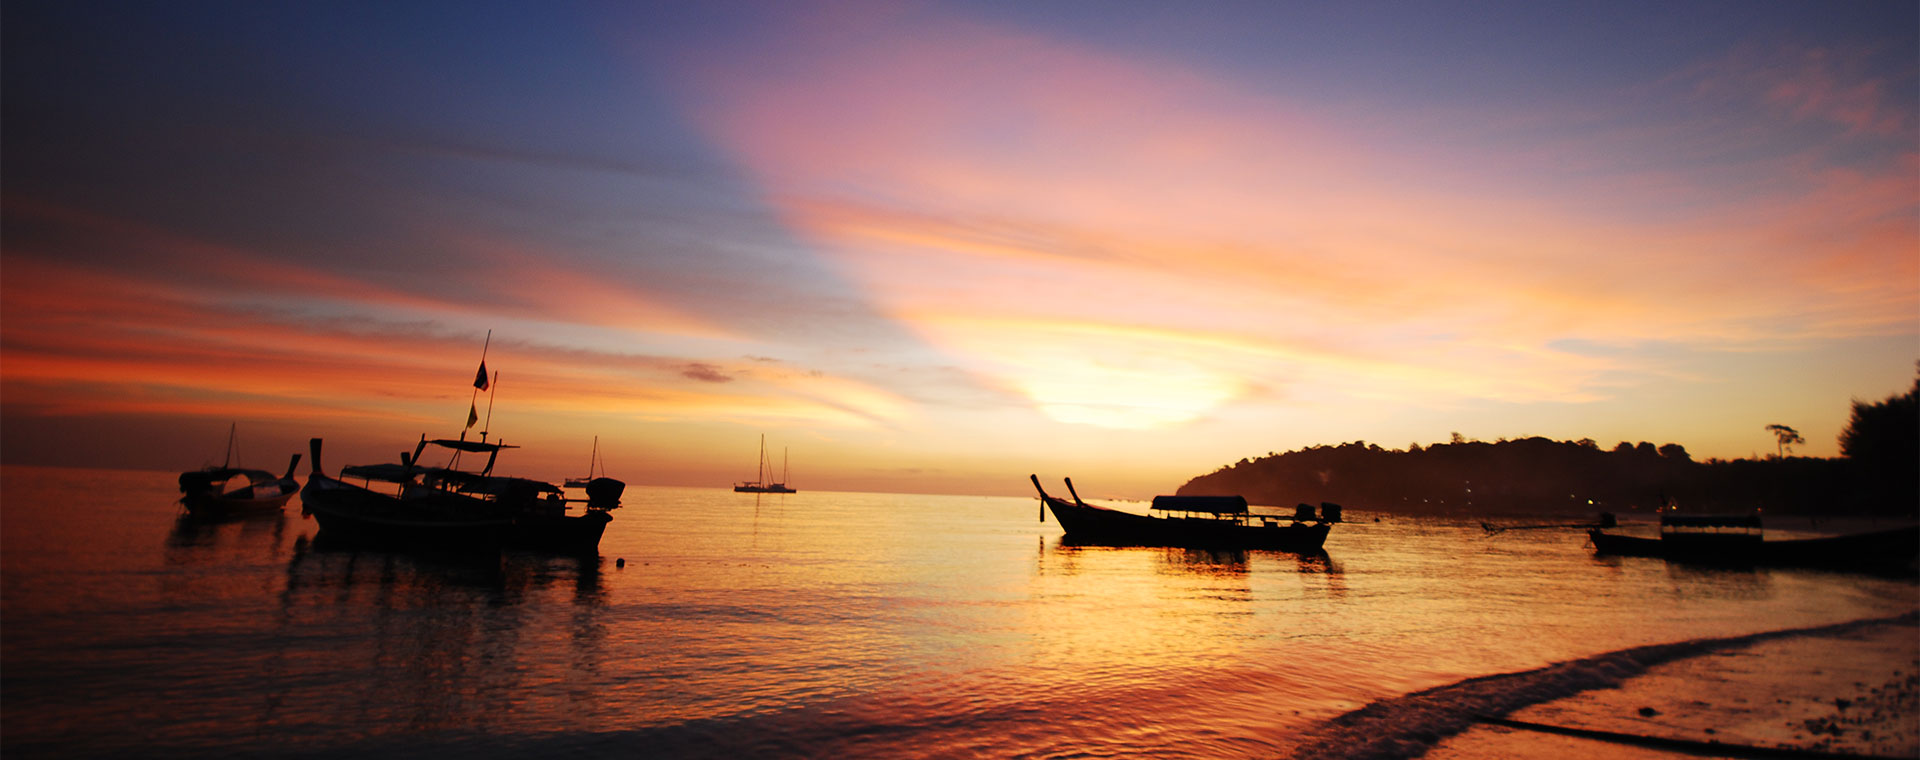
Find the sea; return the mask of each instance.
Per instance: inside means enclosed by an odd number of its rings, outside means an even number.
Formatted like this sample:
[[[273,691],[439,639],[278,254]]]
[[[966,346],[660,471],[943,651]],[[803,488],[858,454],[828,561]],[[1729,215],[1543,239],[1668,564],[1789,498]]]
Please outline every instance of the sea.
[[[0,470],[0,754],[12,757],[790,757],[1223,758],[1296,756],[1380,756],[1378,737],[1342,737],[1337,718],[1373,704],[1388,715],[1369,732],[1405,733],[1408,757],[1432,742],[1432,705],[1470,713],[1481,690],[1456,686],[1651,644],[1700,641],[1910,614],[1920,605],[1916,579],[1788,569],[1706,569],[1641,558],[1597,558],[1578,529],[1486,531],[1477,516],[1407,516],[1350,505],[1320,555],[1069,546],[1034,498],[818,492],[763,496],[713,489],[630,486],[596,557],[419,555],[334,546],[294,501],[278,516],[212,523],[183,519],[173,473],[8,466]],[[1426,707],[1395,717],[1394,697],[1426,691]]]

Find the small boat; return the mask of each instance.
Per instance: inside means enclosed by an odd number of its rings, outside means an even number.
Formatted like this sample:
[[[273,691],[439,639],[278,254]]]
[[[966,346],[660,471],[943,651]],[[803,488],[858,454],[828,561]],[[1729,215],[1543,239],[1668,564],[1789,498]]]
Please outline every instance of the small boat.
[[[1072,502],[1046,494],[1036,476],[1029,475],[1046,509],[1051,510],[1065,531],[1064,542],[1076,544],[1137,546],[1166,546],[1215,549],[1267,549],[1298,553],[1320,552],[1333,523],[1341,522],[1342,508],[1336,504],[1326,503],[1317,514],[1313,505],[1299,504],[1291,520],[1251,513],[1243,496],[1155,496],[1151,509],[1164,515],[1141,515],[1082,502],[1068,479],[1066,483]]]
[[[568,478],[563,481],[563,486],[567,488],[586,488],[597,476],[605,474],[604,464],[598,453],[598,437],[594,436],[588,473],[585,477],[577,478]]]
[[[1839,568],[1880,567],[1900,567],[1911,565],[1920,553],[1920,525],[1854,534],[1797,539],[1766,540],[1760,515],[1730,516],[1662,514],[1660,521],[1660,535],[1656,538],[1609,533],[1599,527],[1588,531],[1597,555],[1656,557],[1674,561],[1744,566],[1781,565]]]
[[[236,427],[231,427],[226,457],[221,467],[209,466],[180,473],[178,483],[182,496],[180,500],[190,514],[196,517],[217,518],[221,517],[268,514],[280,511],[288,500],[301,489],[293,474],[301,456],[294,454],[284,475],[277,476],[267,471],[233,466]]]
[[[736,483],[733,488],[734,492],[749,493],[797,493],[797,490],[786,485],[786,468],[787,464],[785,451],[783,448],[783,474],[781,482],[766,483],[767,474],[770,469],[770,463],[766,457],[764,435],[762,435],[760,444],[759,469],[756,480]]]

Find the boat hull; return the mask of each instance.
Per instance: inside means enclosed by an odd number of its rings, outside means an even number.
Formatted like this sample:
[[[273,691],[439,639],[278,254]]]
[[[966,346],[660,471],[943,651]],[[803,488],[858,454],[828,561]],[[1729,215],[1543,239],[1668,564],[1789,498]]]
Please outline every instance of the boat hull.
[[[411,549],[496,551],[503,547],[513,526],[512,518],[495,514],[462,514],[452,505],[430,499],[402,499],[316,473],[311,475],[301,493],[305,511],[313,516],[323,533],[334,539],[389,548]]]
[[[1767,565],[1845,568],[1901,567],[1911,565],[1920,554],[1920,525],[1873,532],[1828,537],[1766,541],[1757,536],[1677,536],[1670,534],[1662,538],[1649,538],[1608,533],[1596,528],[1589,532],[1596,554],[1607,555],[1654,557],[1693,563],[1737,565]]]
[[[602,536],[612,517],[604,511],[591,510],[580,515],[523,515],[515,517],[512,529],[505,538],[504,548],[576,554],[596,553]]]
[[[1130,546],[1166,546],[1209,549],[1261,549],[1300,553],[1316,553],[1322,550],[1331,526],[1326,523],[1296,522],[1285,524],[1275,521],[1249,526],[1232,519],[1163,517],[1140,515],[1087,504],[1077,504],[1043,495],[1043,501],[1066,532],[1062,541],[1072,544]]]
[[[252,516],[281,512],[284,506],[299,489],[295,487],[279,495],[263,498],[230,497],[222,494],[189,494],[182,497],[181,501],[188,513],[196,517],[209,518]]]

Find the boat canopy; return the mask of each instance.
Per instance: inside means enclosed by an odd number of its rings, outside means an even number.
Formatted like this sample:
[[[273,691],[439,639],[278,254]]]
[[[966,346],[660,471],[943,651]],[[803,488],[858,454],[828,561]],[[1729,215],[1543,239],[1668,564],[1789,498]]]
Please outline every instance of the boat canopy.
[[[1759,514],[1741,515],[1680,515],[1666,514],[1661,516],[1660,524],[1664,527],[1718,528],[1761,528],[1761,518]]]
[[[1168,511],[1197,512],[1220,514],[1243,514],[1248,512],[1248,503],[1243,496],[1179,496],[1159,495],[1152,500],[1152,509]]]
[[[179,478],[180,488],[184,491],[206,490],[235,477],[244,476],[254,483],[263,483],[275,480],[280,476],[261,470],[226,467],[183,472]]]
[[[412,476],[420,472],[420,468],[413,468],[402,464],[387,464],[344,466],[341,471],[342,477],[351,477],[388,482],[404,483],[410,481]]]
[[[490,453],[509,448],[520,448],[516,445],[508,445],[496,443],[450,439],[435,439],[428,442],[434,445],[446,448],[472,453],[486,452]]]

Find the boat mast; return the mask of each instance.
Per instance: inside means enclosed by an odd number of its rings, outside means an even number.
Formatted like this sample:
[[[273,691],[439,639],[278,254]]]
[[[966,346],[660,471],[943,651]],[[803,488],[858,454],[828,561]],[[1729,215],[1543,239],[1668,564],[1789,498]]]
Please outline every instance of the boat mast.
[[[756,485],[764,485],[766,481],[765,471],[766,469],[766,461],[764,443],[764,433],[760,438],[760,448],[758,460],[758,464]]]
[[[464,441],[467,432],[475,422],[473,411],[474,407],[477,402],[477,392],[488,387],[485,359],[490,345],[491,330],[489,329],[484,340],[482,357],[470,397],[470,412],[468,420],[460,435],[460,440]],[[490,398],[489,422],[490,424],[491,396]]]
[[[480,434],[482,442],[486,441],[490,429],[491,413],[495,397],[497,393],[498,377],[497,369],[494,373],[492,381],[489,386],[489,408],[487,413],[486,422]]]
[[[237,428],[237,422],[235,423],[230,423],[230,433],[225,458],[223,461],[223,468],[227,468],[232,466],[236,440]]]
[[[788,482],[788,467],[787,448],[783,446],[783,474],[781,484],[784,485]]]

